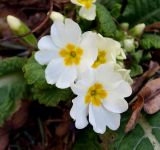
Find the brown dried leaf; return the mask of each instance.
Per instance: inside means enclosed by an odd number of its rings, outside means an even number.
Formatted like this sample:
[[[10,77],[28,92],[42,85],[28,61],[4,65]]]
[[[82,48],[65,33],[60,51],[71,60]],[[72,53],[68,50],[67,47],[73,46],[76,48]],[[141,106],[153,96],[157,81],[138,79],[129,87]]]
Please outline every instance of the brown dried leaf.
[[[160,66],[157,62],[151,61],[149,65],[149,68],[143,75],[136,79],[132,86],[133,93],[132,91],[133,94],[137,93],[143,84],[145,80],[149,78],[155,74],[160,68]]]
[[[147,83],[142,89],[139,93],[138,96],[137,100],[132,105],[132,111],[133,111],[131,116],[125,128],[125,131],[126,133],[133,129],[135,125],[136,124],[139,117],[140,113],[143,107],[145,111],[145,112],[149,114],[151,114],[155,113],[160,110],[160,78],[159,78],[152,80]]]
[[[151,114],[155,113],[160,110],[160,78],[157,78],[157,79],[149,81],[145,86],[141,92],[143,94],[144,98],[144,109],[146,113]]]
[[[133,111],[131,116],[125,128],[125,133],[127,133],[134,128],[136,124],[139,117],[139,116],[144,104],[144,100],[142,96],[140,95],[139,95],[136,101],[134,101],[136,102],[132,104],[132,111]]]
[[[149,114],[153,114],[159,111],[160,109],[160,93],[156,95],[156,96],[146,103],[144,103],[144,108],[145,112],[147,112]]]
[[[156,22],[152,24],[145,27],[145,32],[160,32],[160,22]]]
[[[26,121],[28,116],[28,109],[30,102],[28,101],[22,101],[21,104],[20,109],[12,115],[12,117],[8,120],[7,121],[5,125],[6,126],[12,129],[17,129],[22,127]]]
[[[4,128],[0,128],[0,150],[6,150],[7,147],[9,142],[9,136],[8,131]]]
[[[59,124],[56,128],[55,133],[57,136],[62,137],[68,133],[70,125],[70,122],[66,122]]]

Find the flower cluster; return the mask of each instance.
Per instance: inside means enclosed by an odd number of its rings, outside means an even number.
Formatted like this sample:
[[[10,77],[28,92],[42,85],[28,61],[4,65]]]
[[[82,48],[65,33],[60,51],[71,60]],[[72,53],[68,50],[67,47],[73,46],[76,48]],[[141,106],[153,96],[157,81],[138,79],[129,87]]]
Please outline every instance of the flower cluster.
[[[70,87],[75,95],[77,95],[77,97],[73,99],[73,105],[70,112],[71,117],[75,120],[75,124],[76,128],[81,129],[87,126],[89,121],[91,125],[92,124],[94,131],[98,133],[104,133],[106,129],[106,126],[113,130],[115,130],[119,127],[120,123],[120,114],[128,109],[128,104],[124,98],[130,96],[132,91],[130,86],[125,78],[130,74],[123,68],[119,67],[117,59],[125,59],[125,55],[121,47],[120,43],[110,38],[103,37],[102,35],[90,31],[83,33],[77,23],[70,19],[63,20],[55,20],[51,28],[51,34],[43,37],[39,40],[38,45],[39,50],[35,54],[35,58],[39,64],[43,65],[47,65],[45,72],[45,76],[47,83],[53,85],[54,83],[57,87],[62,89]],[[80,3],[86,7],[91,7],[90,3],[96,1],[90,0],[86,1],[80,0],[76,0]],[[121,76],[125,74],[125,77]]]

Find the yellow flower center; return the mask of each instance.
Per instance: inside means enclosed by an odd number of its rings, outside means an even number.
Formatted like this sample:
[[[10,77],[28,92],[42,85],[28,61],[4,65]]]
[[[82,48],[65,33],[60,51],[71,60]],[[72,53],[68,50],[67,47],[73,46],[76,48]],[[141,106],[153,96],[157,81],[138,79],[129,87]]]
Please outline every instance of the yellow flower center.
[[[96,106],[100,106],[101,105],[101,101],[105,98],[106,98],[108,94],[106,90],[104,89],[103,85],[99,83],[96,83],[89,88],[87,93],[85,97],[85,102],[86,104],[91,103]]]
[[[106,51],[104,50],[100,50],[98,51],[98,55],[97,59],[92,66],[94,68],[96,68],[102,64],[105,64],[107,60],[106,57]]]
[[[88,9],[91,8],[92,4],[94,0],[78,0],[79,3],[83,5]]]
[[[61,57],[65,58],[64,59],[64,63],[66,66],[79,65],[80,63],[81,57],[83,53],[83,50],[79,47],[78,47],[73,44],[67,44],[65,48],[61,49],[59,53]]]

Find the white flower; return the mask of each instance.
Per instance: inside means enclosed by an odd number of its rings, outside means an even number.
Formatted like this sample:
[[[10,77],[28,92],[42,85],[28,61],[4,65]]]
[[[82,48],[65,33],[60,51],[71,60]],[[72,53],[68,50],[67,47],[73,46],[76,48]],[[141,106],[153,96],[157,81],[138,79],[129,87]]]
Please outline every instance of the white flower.
[[[114,72],[114,68],[112,64],[108,63],[107,65],[102,65],[95,70],[91,70],[84,73],[78,81],[72,86],[71,87],[72,91],[78,96],[72,101],[73,105],[70,112],[71,117],[75,120],[75,124],[76,128],[81,129],[87,126],[88,125],[88,121],[87,116],[89,119],[89,121],[91,125],[92,125],[95,132],[103,134],[106,130],[106,126],[113,130],[115,130],[119,127],[120,123],[120,114],[128,109],[128,104],[124,98],[130,96],[132,91],[130,85],[125,81],[124,81],[119,73]]]
[[[75,4],[79,6],[81,6],[79,13],[80,16],[88,20],[90,20],[90,21],[95,19],[96,15],[96,5],[94,3],[97,1],[95,0],[71,0],[72,3]]]
[[[55,84],[59,88],[68,88],[77,79],[79,72],[84,72],[87,68],[92,66],[97,57],[98,49],[97,51],[96,44],[96,34],[91,32],[87,32],[83,34],[81,32],[79,25],[70,19],[65,19],[65,22],[59,20],[55,20],[55,21],[51,28],[51,35],[42,37],[39,41],[38,43],[38,47],[41,51],[36,52],[35,57],[39,64],[43,65],[47,65],[45,72],[45,77],[47,81],[48,84]]]
[[[116,59],[118,58],[125,59],[126,57],[124,52],[122,48],[121,49],[121,44],[118,42],[110,38],[103,37],[102,35],[98,34],[97,35],[97,41],[98,55],[97,59],[93,65],[92,67],[95,68],[99,67],[100,65],[105,64],[111,62],[112,62],[116,63]]]

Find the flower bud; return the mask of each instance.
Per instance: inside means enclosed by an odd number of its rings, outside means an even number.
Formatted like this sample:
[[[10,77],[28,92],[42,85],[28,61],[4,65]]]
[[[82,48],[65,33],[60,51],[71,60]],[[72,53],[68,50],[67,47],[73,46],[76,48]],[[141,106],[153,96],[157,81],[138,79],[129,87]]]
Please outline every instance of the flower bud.
[[[134,50],[135,48],[134,39],[125,39],[123,42],[124,49],[128,52],[130,52]]]
[[[123,23],[121,23],[120,26],[124,31],[125,29],[125,31],[129,29],[129,24],[125,22]]]
[[[7,17],[7,22],[9,26],[12,31],[16,36],[22,36],[24,37],[20,38],[26,43],[35,47],[37,46],[37,40],[33,34],[31,34],[24,36],[22,35],[24,35],[30,32],[30,30],[26,24],[19,19],[13,16],[9,15]]]
[[[65,18],[61,13],[54,11],[53,10],[50,16],[50,19],[54,21],[57,20],[64,21],[64,17]]]
[[[136,37],[140,37],[142,34],[144,30],[145,26],[145,24],[143,23],[141,24],[139,24],[133,27],[130,31],[130,32],[132,35],[132,36]]]
[[[21,21],[17,18],[13,16],[9,15],[7,16],[7,20],[9,27],[13,30],[18,30],[19,29],[21,25]]]

